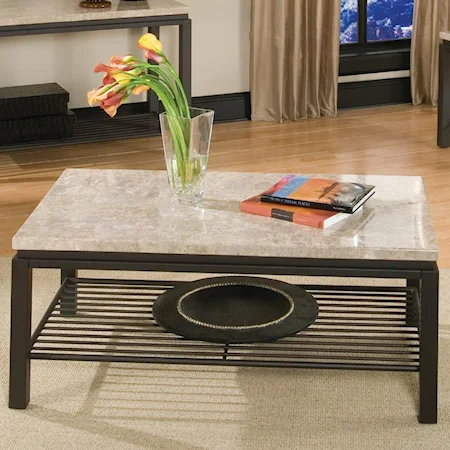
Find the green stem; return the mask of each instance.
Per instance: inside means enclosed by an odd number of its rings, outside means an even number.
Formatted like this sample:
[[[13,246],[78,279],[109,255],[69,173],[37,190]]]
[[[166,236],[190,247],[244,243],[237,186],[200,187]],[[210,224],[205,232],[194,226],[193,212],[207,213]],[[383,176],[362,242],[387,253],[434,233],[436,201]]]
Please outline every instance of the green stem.
[[[189,123],[190,115],[189,105],[181,82],[177,74],[164,55],[167,67],[169,68],[169,74],[165,71],[163,67],[151,64],[138,60],[139,64],[135,65],[133,68],[147,70],[147,72],[139,75],[128,74],[130,81],[128,82],[127,91],[131,92],[134,87],[141,85],[145,85],[154,91],[162,103],[166,112],[166,116],[172,137],[177,168],[183,188],[186,186],[186,182],[192,178],[198,170],[189,163],[190,129]],[[173,170],[172,161],[170,161],[172,173],[173,175]]]
[[[180,113],[181,111],[181,107],[183,108],[186,118],[190,118],[190,107],[182,84],[178,74],[173,67],[164,53],[160,52],[161,56],[164,58],[164,62],[160,65],[150,64],[138,59],[134,60],[139,63],[134,68],[143,68],[151,70],[161,75],[165,78],[166,82],[170,83],[169,78],[164,70],[163,66],[167,66],[167,67],[172,78],[175,83],[175,90],[174,94],[180,101]],[[180,94],[181,98],[178,98]]]
[[[185,91],[178,74],[168,60],[165,58],[166,63],[175,81],[179,91],[181,93],[183,100],[184,107],[188,117],[190,118],[190,108],[189,103],[186,96]]]
[[[134,88],[134,85],[143,84],[149,86],[157,95],[161,100],[166,111],[169,125],[171,132],[176,155],[177,165],[179,168],[182,175],[182,181],[185,185],[185,163],[188,159],[189,155],[189,149],[185,137],[185,132],[181,123],[180,122],[184,119],[179,116],[176,106],[176,102],[170,97],[171,91],[166,88],[161,83],[154,80],[147,76],[130,76],[130,80],[134,80],[130,83]]]
[[[167,74],[163,67],[155,65],[150,65],[150,70],[159,75],[172,89],[174,95],[177,99],[177,104],[179,108],[180,112],[180,116],[190,118],[189,106],[187,102],[184,90],[179,79],[172,74],[176,72],[170,71],[172,79]]]

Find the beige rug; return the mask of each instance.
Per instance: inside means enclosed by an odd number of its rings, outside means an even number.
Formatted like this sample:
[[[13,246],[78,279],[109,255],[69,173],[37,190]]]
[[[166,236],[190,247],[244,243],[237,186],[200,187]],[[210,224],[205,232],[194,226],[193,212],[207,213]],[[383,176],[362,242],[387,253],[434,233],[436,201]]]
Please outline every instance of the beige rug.
[[[438,425],[421,425],[417,423],[418,375],[405,373],[257,368],[229,368],[101,363],[32,361],[31,403],[26,411],[11,410],[7,408],[8,374],[10,259],[0,257],[0,448],[5,450],[60,449],[125,449],[189,450],[200,449],[234,450],[347,449],[449,449],[450,442],[450,271],[441,271],[440,405]],[[58,283],[58,272],[36,271],[34,282],[34,321],[39,319]]]

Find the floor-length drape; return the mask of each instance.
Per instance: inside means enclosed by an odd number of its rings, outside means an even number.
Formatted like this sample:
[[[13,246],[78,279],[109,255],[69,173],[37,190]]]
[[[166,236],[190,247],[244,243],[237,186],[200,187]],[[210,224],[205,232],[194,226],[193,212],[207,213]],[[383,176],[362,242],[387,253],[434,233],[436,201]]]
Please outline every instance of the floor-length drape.
[[[335,115],[337,111],[337,102],[340,38],[340,0],[252,0],[251,61],[251,84],[252,120],[281,121],[285,119],[292,120],[309,117],[318,117],[322,115]]]
[[[411,80],[412,98],[414,104],[429,103],[436,105],[438,98],[439,39],[439,32],[448,30],[450,26],[450,0],[415,0],[414,21],[411,54]]]

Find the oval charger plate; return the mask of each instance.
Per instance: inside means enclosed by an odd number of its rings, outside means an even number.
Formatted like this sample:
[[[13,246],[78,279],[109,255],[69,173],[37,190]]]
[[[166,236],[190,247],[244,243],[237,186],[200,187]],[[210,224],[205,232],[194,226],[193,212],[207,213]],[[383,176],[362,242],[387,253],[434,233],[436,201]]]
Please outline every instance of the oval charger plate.
[[[220,343],[246,343],[271,341],[295,334],[312,324],[318,316],[318,305],[313,296],[300,287],[272,279],[253,277],[236,276],[234,277],[217,277],[181,284],[167,291],[156,299],[153,308],[153,316],[156,322],[166,330],[189,339]]]

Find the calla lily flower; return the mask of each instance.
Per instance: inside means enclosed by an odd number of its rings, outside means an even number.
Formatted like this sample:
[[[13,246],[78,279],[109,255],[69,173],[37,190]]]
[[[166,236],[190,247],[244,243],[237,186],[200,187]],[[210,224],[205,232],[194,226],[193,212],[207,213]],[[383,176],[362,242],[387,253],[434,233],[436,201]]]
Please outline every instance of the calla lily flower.
[[[88,102],[90,106],[94,106],[96,103],[103,102],[119,93],[121,91],[125,88],[117,83],[113,83],[108,85],[99,87],[88,92],[87,97],[88,95]]]
[[[126,89],[122,89],[116,93],[100,103],[100,107],[112,118],[117,114],[117,110],[121,104],[123,104],[128,98],[130,94]]]
[[[127,92],[125,89],[123,89],[112,95],[103,100],[103,105],[108,106],[119,106],[124,98],[128,97]]]
[[[106,106],[102,104],[100,104],[100,106],[112,119],[117,113],[118,107],[121,105],[110,106]]]
[[[93,89],[92,91],[88,92],[88,101],[91,107],[98,103],[100,107],[112,117],[113,117],[117,114],[117,110],[120,105],[126,101],[130,94],[128,90],[122,86],[115,84],[114,85],[104,86],[97,89]]]
[[[93,89],[87,93],[87,98],[89,106],[94,106],[97,102],[96,97],[98,93],[99,88],[95,89]]]
[[[109,75],[112,75],[121,71],[127,71],[133,69],[133,64],[130,64],[133,58],[132,56],[123,57],[119,56],[113,56],[110,61],[108,65],[100,63],[95,66],[94,71],[96,73],[104,72]]]
[[[104,78],[103,79],[103,83],[104,87],[106,85],[115,83],[115,80],[113,76],[106,74]]]
[[[134,95],[138,95],[142,93],[150,90],[150,87],[145,85],[141,85],[134,88],[131,93]]]
[[[90,106],[98,105],[108,114],[112,117],[116,115],[118,107],[127,100],[130,95],[137,95],[150,90],[149,85],[153,85],[158,96],[165,108],[179,113],[181,117],[190,117],[189,104],[181,82],[175,70],[162,51],[162,44],[154,34],[147,33],[140,38],[138,46],[145,51],[145,60],[137,59],[134,55],[118,56],[112,56],[107,64],[97,64],[93,71],[97,73],[105,73],[103,80],[103,85],[88,92],[87,97]],[[161,64],[158,68],[150,62]]]
[[[145,55],[146,59],[151,60],[157,63],[158,64],[160,64],[164,61],[164,57],[153,50],[149,50],[145,52]]]
[[[129,64],[135,59],[133,55],[128,55],[124,56],[112,56],[109,62],[109,65],[127,65]]]
[[[147,33],[142,36],[139,40],[138,44],[139,48],[146,50],[152,50],[158,53],[161,52],[162,48],[162,44],[153,33]]]
[[[93,89],[87,93],[88,105],[93,106],[100,101],[103,97],[105,95],[112,89],[113,85],[108,85]]]
[[[116,82],[117,82],[121,85],[125,85],[129,83],[131,80],[133,76],[137,76],[141,74],[143,70],[139,69],[135,69],[127,71],[116,73],[112,75]]]

